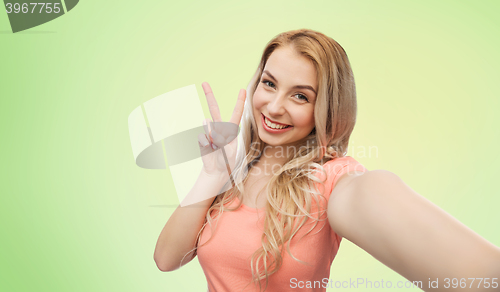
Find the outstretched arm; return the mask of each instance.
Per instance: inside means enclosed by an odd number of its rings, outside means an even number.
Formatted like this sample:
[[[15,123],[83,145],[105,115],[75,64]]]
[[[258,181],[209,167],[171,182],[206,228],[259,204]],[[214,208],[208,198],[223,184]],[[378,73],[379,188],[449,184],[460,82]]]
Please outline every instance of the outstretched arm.
[[[339,235],[351,241],[392,269],[411,281],[422,281],[424,291],[453,291],[452,287],[444,288],[446,278],[466,279],[467,288],[458,288],[459,291],[500,291],[500,248],[492,244],[406,185],[397,175],[385,170],[373,170],[360,175],[344,175],[336,185],[329,199],[328,214],[330,225]],[[432,280],[439,279],[439,289],[428,288],[429,277]],[[471,284],[472,278],[484,278],[478,287],[479,279]],[[496,278],[496,286],[491,278]]]

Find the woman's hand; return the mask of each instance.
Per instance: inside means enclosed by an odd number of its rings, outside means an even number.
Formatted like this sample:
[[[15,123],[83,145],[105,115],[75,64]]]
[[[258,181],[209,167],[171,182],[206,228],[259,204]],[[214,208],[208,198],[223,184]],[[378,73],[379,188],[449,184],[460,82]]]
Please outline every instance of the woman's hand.
[[[204,124],[205,134],[199,134],[198,139],[203,163],[203,167],[202,171],[211,176],[229,178],[229,172],[233,170],[235,165],[235,160],[237,148],[237,138],[239,124],[242,116],[247,92],[243,89],[240,90],[232,116],[229,123],[223,123],[220,114],[219,108],[211,88],[206,81],[202,85],[213,121],[209,119],[204,119]],[[227,165],[223,154],[220,148],[224,148],[229,165]]]

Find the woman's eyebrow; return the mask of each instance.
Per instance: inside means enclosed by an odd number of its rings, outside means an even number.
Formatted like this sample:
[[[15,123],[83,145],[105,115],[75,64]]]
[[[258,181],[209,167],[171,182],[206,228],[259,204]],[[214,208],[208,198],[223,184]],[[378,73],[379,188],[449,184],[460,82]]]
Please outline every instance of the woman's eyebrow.
[[[308,89],[315,93],[317,96],[317,94],[313,87],[309,85],[297,85],[292,88],[307,89]],[[266,73],[269,77],[274,80],[277,85],[278,83],[278,82],[276,78],[267,70],[264,70],[263,73]]]

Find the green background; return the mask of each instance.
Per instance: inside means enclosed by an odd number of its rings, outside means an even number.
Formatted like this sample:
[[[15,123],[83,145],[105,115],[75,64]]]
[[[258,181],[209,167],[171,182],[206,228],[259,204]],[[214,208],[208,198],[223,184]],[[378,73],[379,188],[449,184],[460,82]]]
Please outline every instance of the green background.
[[[407,184],[495,245],[500,245],[498,179],[499,108],[500,20],[496,16],[500,6],[497,1],[248,1],[177,1],[163,2],[147,0],[136,2],[82,1],[69,13],[50,22],[26,31],[12,34],[6,13],[0,13],[0,93],[2,153],[0,209],[1,234],[0,251],[0,291],[206,291],[206,280],[197,259],[177,271],[165,273],[158,270],[153,259],[156,240],[174,208],[164,206],[178,203],[169,170],[143,170],[134,164],[128,132],[127,117],[134,108],[162,93],[195,83],[206,115],[210,116],[201,87],[203,81],[211,83],[225,121],[229,119],[240,87],[245,88],[255,70],[265,44],[278,33],[292,29],[309,28],[323,32],[338,41],[348,53],[356,78],[358,97],[358,118],[348,153],[370,169],[387,169],[399,175]],[[341,281],[361,277],[373,281],[399,281],[403,278],[345,239],[332,266],[330,278]],[[372,146],[379,150],[365,155],[361,150]]]

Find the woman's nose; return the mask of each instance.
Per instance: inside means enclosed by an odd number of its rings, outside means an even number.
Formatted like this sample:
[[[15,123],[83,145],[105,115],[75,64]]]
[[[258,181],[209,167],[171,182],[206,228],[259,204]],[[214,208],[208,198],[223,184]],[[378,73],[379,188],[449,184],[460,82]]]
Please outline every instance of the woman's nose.
[[[285,96],[280,95],[276,95],[268,104],[267,107],[269,115],[274,116],[279,116],[284,114],[285,113],[285,109],[284,105],[285,101]]]

